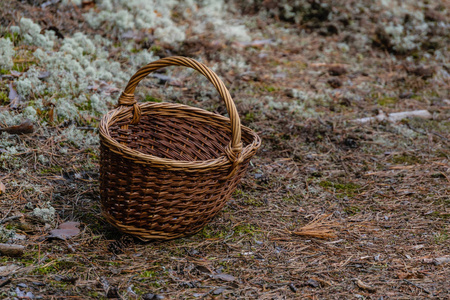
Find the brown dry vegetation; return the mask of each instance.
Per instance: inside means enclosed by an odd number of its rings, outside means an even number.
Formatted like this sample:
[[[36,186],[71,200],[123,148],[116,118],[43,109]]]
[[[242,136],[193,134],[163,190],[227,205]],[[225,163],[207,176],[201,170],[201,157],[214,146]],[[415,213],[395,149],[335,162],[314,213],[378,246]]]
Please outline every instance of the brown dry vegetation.
[[[164,242],[144,243],[124,237],[101,217],[99,207],[98,176],[98,149],[77,147],[62,139],[54,141],[66,124],[39,126],[35,133],[21,136],[9,135],[8,139],[18,139],[27,150],[14,156],[28,165],[28,172],[9,172],[4,167],[1,180],[8,188],[0,197],[0,221],[3,226],[23,235],[25,239],[12,241],[26,246],[23,256],[15,258],[0,256],[0,297],[13,299],[17,288],[44,299],[219,299],[449,299],[450,211],[450,130],[449,65],[433,59],[434,50],[422,49],[416,53],[398,53],[377,29],[373,20],[356,19],[325,22],[319,18],[298,25],[275,14],[263,20],[255,16],[260,7],[242,7],[242,13],[254,30],[277,42],[248,45],[212,41],[204,37],[189,39],[179,46],[157,45],[158,55],[179,54],[200,58],[209,66],[226,57],[242,56],[250,71],[243,73],[234,68],[218,70],[235,99],[243,124],[252,128],[261,136],[264,144],[252,162],[248,173],[223,211],[199,233],[190,237]],[[3,26],[7,26],[22,14],[42,23],[49,18],[65,36],[80,30],[93,33],[84,23],[79,8],[59,7],[60,14],[56,15],[31,2],[7,1],[9,6],[3,8]],[[181,96],[174,100],[224,113],[224,109],[211,88],[197,76],[189,76],[178,86],[171,87]],[[357,125],[351,120],[378,114],[379,110],[388,113],[423,109],[432,113],[432,119],[411,118],[395,123],[385,121]],[[67,219],[81,222],[81,234],[67,241],[47,239],[48,231]],[[358,21],[371,34],[370,48],[358,49],[345,23]],[[54,224],[44,224],[31,216],[29,205],[44,207],[48,200],[58,213]],[[448,57],[448,34],[439,37],[439,50]],[[159,98],[165,86],[147,86],[143,91]],[[36,162],[40,153],[49,154],[51,165],[44,167]],[[436,7],[438,17],[448,21],[448,16]],[[29,189],[15,183],[22,181],[30,182]],[[424,74],[421,66],[432,68],[433,72]],[[92,130],[85,124],[80,124],[80,130]],[[57,150],[66,147],[66,155]],[[13,270],[1,269],[13,265]],[[350,45],[346,51],[342,43]]]

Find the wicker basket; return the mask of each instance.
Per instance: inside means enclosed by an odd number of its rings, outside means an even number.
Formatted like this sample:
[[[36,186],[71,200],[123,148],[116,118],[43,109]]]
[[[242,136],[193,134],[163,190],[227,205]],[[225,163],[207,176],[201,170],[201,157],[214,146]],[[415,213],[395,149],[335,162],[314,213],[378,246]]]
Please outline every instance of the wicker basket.
[[[151,63],[143,67],[133,76],[119,99],[119,106],[105,115],[101,121],[99,130],[101,141],[100,184],[102,213],[109,222],[120,230],[144,240],[161,239],[166,240],[180,237],[198,232],[213,218],[229,199],[246,170],[250,160],[260,146],[261,140],[255,132],[241,124],[234,102],[224,84],[217,75],[203,64],[192,59],[181,57],[169,57]],[[135,88],[142,79],[155,70],[172,65],[190,67],[204,75],[216,88],[225,103],[230,119],[201,109],[179,104],[163,103],[137,103],[134,97]]]

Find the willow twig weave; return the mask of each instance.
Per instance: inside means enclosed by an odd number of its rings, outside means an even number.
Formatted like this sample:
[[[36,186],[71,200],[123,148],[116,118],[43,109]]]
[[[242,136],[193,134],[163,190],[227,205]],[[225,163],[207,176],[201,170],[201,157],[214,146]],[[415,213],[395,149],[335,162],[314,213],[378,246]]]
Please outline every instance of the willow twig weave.
[[[192,59],[181,57],[167,57],[151,63],[143,67],[132,77],[119,99],[119,104],[117,108],[109,112],[102,118],[99,129],[101,142],[100,177],[101,212],[109,222],[120,230],[144,240],[163,239],[172,239],[192,234],[200,230],[220,211],[232,194],[245,172],[251,157],[255,154],[261,143],[259,136],[249,128],[241,125],[238,113],[231,97],[224,84],[216,74],[203,64]],[[219,115],[197,108],[179,104],[167,103],[138,103],[134,96],[135,88],[142,79],[155,70],[171,65],[189,67],[201,73],[214,85],[225,104],[230,118]]]

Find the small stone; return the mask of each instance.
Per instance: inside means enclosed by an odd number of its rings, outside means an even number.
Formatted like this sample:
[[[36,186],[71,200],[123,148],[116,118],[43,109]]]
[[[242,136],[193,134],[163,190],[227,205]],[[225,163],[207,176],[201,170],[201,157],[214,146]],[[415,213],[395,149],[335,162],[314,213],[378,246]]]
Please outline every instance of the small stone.
[[[226,289],[225,287],[222,287],[218,288],[213,291],[213,295],[219,295],[223,293]]]
[[[295,287],[293,283],[289,283],[288,287],[290,288],[292,292],[296,293],[297,292],[297,288]]]
[[[142,297],[143,300],[162,300],[166,298],[164,296],[150,293],[146,294],[145,293]]]
[[[320,285],[317,281],[313,279],[309,279],[307,282],[307,285],[312,286],[310,287],[318,288]]]

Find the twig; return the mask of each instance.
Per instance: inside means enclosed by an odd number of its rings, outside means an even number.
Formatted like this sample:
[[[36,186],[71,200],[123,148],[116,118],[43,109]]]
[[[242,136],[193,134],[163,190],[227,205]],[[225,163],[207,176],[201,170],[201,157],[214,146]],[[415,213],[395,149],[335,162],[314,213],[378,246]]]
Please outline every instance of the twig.
[[[11,206],[8,211],[4,216],[0,222],[1,225],[11,211],[12,210],[12,206]]]
[[[408,280],[404,279],[403,281],[411,285],[415,286],[415,287],[420,289],[426,293],[429,294],[434,295],[431,292],[424,288]]]
[[[4,217],[1,221],[0,219],[0,224],[6,223],[13,220],[18,219],[22,216],[15,215],[17,216],[13,216],[5,218]]]
[[[19,257],[23,255],[25,247],[21,245],[7,244],[0,243],[0,254],[5,256],[14,257]]]
[[[408,123],[406,121],[406,125],[409,129],[413,130],[413,131],[423,135],[428,135],[428,132],[423,132],[413,127]],[[448,142],[449,140],[450,142],[450,140],[440,134],[436,133],[437,132],[430,131],[429,133],[430,133],[435,135]]]

